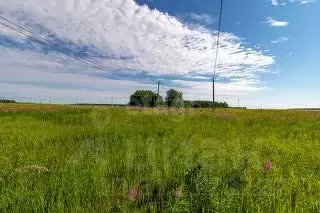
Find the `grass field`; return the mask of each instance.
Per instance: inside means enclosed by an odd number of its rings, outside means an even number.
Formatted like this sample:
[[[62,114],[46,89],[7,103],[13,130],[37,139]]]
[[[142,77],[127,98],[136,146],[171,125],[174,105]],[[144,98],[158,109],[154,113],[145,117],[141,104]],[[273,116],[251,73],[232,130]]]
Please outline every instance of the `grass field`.
[[[0,212],[320,212],[320,112],[244,110],[196,110],[140,109],[74,106],[0,104]]]

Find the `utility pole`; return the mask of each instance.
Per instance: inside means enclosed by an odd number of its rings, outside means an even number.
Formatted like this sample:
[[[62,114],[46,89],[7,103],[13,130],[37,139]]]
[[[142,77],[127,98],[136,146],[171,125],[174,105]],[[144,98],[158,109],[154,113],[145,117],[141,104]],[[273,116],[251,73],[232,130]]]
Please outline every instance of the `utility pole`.
[[[212,101],[212,106],[215,110],[215,80],[213,76],[212,81],[212,99],[213,103]]]
[[[240,108],[240,101],[238,97],[238,108]]]
[[[213,74],[213,106],[214,110],[216,108],[215,103],[215,78],[216,74],[218,57],[219,47],[220,40],[221,24],[222,20],[223,4],[223,0],[220,0],[220,7],[219,22],[217,38],[216,49],[215,58]]]
[[[160,81],[158,81],[157,94],[156,104],[158,107],[159,101],[159,93],[160,85]]]

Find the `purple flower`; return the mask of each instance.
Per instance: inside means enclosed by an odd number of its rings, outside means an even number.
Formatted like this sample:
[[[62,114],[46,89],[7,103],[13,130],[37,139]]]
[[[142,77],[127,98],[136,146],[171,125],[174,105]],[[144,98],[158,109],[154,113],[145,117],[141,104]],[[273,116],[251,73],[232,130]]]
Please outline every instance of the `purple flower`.
[[[272,164],[270,160],[269,160],[265,163],[264,167],[266,171],[271,171],[272,169]]]

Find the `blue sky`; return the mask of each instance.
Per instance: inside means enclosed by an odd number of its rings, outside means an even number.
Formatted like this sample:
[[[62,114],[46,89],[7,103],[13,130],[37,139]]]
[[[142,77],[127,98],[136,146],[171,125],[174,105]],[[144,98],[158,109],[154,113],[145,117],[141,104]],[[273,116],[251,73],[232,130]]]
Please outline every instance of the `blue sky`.
[[[184,92],[185,98],[209,100],[211,96],[211,82],[213,57],[215,52],[216,32],[218,24],[219,6],[220,1],[204,0],[122,0],[46,0],[13,1],[0,0],[0,15],[33,32],[32,36],[37,35],[46,40],[47,45],[22,35],[0,24],[0,64],[2,68],[0,72],[0,95],[20,100],[48,101],[53,99],[58,103],[71,103],[75,100],[86,102],[109,102],[114,97],[118,97],[118,101],[126,102],[130,94],[137,89],[150,89],[156,91],[156,81],[162,81],[161,93],[172,87]],[[318,55],[320,44],[319,38],[320,30],[315,23],[320,17],[320,3],[316,0],[254,0],[234,1],[224,0],[222,24],[222,34],[217,73],[217,91],[218,99],[236,105],[239,97],[241,105],[253,108],[260,108],[315,107],[320,106],[318,79]],[[13,28],[17,28],[5,19],[0,19],[1,23]]]

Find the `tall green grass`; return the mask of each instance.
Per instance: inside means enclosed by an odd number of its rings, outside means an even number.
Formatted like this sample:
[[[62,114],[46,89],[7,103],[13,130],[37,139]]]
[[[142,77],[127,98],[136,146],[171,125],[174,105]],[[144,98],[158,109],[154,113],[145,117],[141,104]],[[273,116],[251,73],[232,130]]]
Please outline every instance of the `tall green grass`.
[[[40,106],[15,110],[13,106],[8,110],[0,110],[0,212],[320,212],[320,112],[275,111],[249,110],[168,110],[164,109],[154,110],[76,107],[48,108]],[[266,170],[263,166],[268,161],[272,162],[272,170]]]

